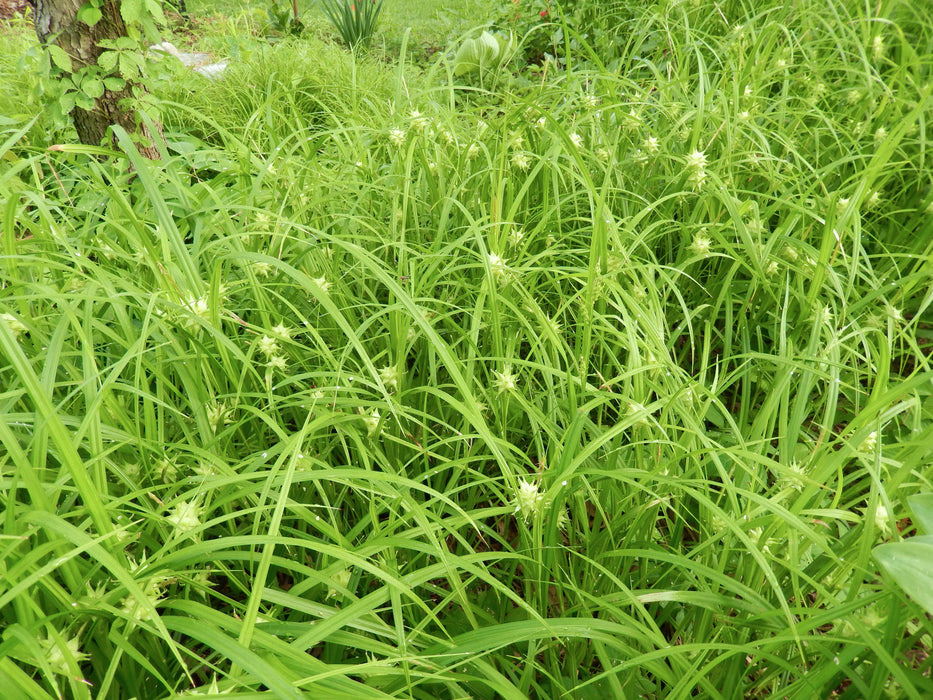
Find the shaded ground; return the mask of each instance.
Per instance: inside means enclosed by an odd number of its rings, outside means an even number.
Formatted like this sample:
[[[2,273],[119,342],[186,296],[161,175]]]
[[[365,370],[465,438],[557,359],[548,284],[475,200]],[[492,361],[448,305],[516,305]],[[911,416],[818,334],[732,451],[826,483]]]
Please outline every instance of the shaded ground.
[[[23,14],[30,5],[26,0],[0,0],[0,19],[8,19],[17,14]]]

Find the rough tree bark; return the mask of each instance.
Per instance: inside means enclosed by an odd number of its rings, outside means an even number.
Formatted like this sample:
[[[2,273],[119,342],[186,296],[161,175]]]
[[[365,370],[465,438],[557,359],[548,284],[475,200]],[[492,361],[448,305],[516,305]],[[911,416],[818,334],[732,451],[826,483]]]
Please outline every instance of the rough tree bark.
[[[76,19],[78,11],[84,4],[84,0],[36,0],[35,26],[38,38],[44,45],[52,40],[71,57],[72,71],[77,71],[86,66],[94,66],[103,50],[98,44],[101,40],[118,38],[126,36],[126,27],[120,12],[119,0],[111,0],[100,7],[101,19],[92,27]],[[113,138],[108,136],[108,128],[113,124],[119,125],[129,133],[140,136],[138,147],[141,154],[151,159],[160,157],[154,145],[154,137],[162,139],[161,133],[153,134],[144,123],[138,125],[134,110],[121,108],[121,101],[132,96],[132,86],[129,82],[122,90],[105,90],[102,96],[95,99],[93,109],[87,110],[75,106],[73,120],[80,141],[85,144],[98,146],[107,138],[113,143]]]

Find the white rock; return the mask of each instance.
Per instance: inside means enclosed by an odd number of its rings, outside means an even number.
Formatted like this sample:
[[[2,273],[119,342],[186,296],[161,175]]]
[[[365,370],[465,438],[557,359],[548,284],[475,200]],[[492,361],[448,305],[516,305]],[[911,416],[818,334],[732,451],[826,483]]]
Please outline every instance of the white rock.
[[[171,43],[166,41],[155,45],[151,46],[151,50],[169,54],[176,57],[180,57],[178,49]]]

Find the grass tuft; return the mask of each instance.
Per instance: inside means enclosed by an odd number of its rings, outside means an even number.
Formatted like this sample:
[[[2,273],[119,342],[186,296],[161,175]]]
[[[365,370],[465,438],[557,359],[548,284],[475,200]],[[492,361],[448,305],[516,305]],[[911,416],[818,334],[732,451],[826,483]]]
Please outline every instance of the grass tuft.
[[[933,298],[933,188],[929,150],[933,24],[912,3],[887,0],[874,7],[819,3],[701,6],[679,1],[619,11],[631,30],[606,60],[574,38],[548,65],[474,84],[456,81],[441,58],[425,70],[353,55],[313,37],[266,46],[243,38],[240,59],[215,83],[163,66],[152,84],[169,143],[162,162],[143,161],[124,133],[117,152],[67,144],[24,97],[0,125],[0,472],[4,527],[0,541],[0,685],[27,697],[178,697],[211,691],[254,697],[803,697],[918,698],[930,695],[931,621],[872,559],[874,547],[915,534],[906,498],[933,490],[933,378],[930,309]],[[3,53],[1,91],[30,95],[31,83]]]

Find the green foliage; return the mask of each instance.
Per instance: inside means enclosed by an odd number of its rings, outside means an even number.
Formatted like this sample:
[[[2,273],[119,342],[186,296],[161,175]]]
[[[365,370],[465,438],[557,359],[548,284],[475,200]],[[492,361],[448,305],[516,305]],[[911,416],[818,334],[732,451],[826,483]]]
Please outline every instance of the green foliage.
[[[305,37],[300,41],[286,39],[273,45],[257,44],[239,49],[240,60],[229,65],[223,80],[214,81],[185,79],[185,73],[169,73],[152,86],[161,103],[166,128],[194,135],[218,146],[225,144],[225,133],[270,152],[279,145],[284,133],[291,128],[295,134],[336,128],[357,121],[383,123],[388,116],[388,105],[393,96],[392,75],[381,62],[351,55],[336,44]]]
[[[626,35],[634,31],[642,36],[646,36],[632,20],[639,14],[634,5],[620,0],[601,0],[597,2],[590,0],[501,0],[493,27],[520,37],[521,52],[526,62],[537,65],[549,60],[562,65],[568,55],[574,55],[577,59],[585,61],[597,54],[603,64],[614,68],[620,55],[619,48],[624,45]]]
[[[919,529],[931,533],[924,536],[916,536],[904,541],[882,545],[874,550],[874,556],[895,581],[932,616],[933,614],[933,493],[908,499],[914,520]]]
[[[292,6],[287,4],[280,6],[277,1],[272,1],[267,8],[267,13],[272,31],[280,35],[287,35],[300,36],[304,31],[304,25],[297,15],[296,15]]]
[[[453,74],[457,77],[472,73],[480,73],[493,72],[504,68],[515,53],[514,37],[483,31],[478,37],[464,39],[457,51],[453,61]]]
[[[748,12],[724,2],[721,16],[683,2],[632,7],[633,27],[612,60],[592,46],[563,47],[563,63],[533,80],[476,84],[441,60],[425,73],[312,40],[238,41],[239,60],[216,82],[180,70],[152,84],[165,116],[169,151],[161,163],[145,162],[122,132],[117,151],[42,141],[39,111],[0,119],[0,686],[27,697],[177,697],[212,692],[251,697],[392,697],[923,698],[931,695],[933,620],[894,583],[921,583],[897,566],[913,521],[926,532],[933,477],[933,290],[932,27],[929,17],[906,1],[854,7],[804,0]],[[32,89],[15,60],[0,54],[0,94]],[[879,562],[889,550],[896,554],[892,575]]]
[[[371,41],[382,10],[383,0],[318,0],[319,5],[338,32],[343,42],[352,49],[358,46],[366,47]]]
[[[50,62],[42,68],[41,77],[46,84],[43,92],[49,112],[59,121],[71,114],[76,107],[85,110],[93,110],[96,102],[106,91],[121,92],[130,84],[132,97],[138,98],[145,92],[139,88],[145,76],[146,59],[144,52],[145,41],[157,41],[160,28],[166,25],[160,2],[153,0],[121,0],[119,4],[121,16],[126,25],[126,36],[98,40],[95,47],[102,49],[93,64],[79,65],[58,45],[50,42],[44,45]],[[103,0],[88,0],[77,12],[77,20],[91,28],[101,20]]]

